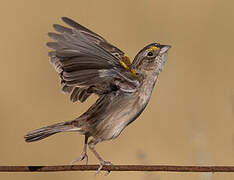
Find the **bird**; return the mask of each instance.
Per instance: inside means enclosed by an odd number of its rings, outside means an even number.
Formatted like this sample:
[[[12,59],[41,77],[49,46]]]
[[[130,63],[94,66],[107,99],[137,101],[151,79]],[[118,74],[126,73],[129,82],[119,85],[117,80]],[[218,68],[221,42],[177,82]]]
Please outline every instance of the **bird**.
[[[168,51],[171,47],[170,45],[164,45],[155,42],[148,45],[138,52],[132,62],[128,56],[118,48],[111,44],[101,36],[67,17],[61,17],[62,21],[68,26],[66,27],[55,23],[53,27],[56,32],[49,32],[48,35],[54,42],[47,42],[47,46],[52,49],[48,54],[51,63],[60,77],[62,92],[69,94],[71,102],[84,102],[93,94],[98,96],[96,101],[88,110],[78,117],[71,120],[58,123],[44,127],[28,132],[24,137],[26,142],[32,142],[40,140],[61,132],[77,132],[84,136],[84,143],[83,150],[80,156],[71,162],[74,163],[84,160],[88,165],[87,147],[94,154],[99,161],[100,165],[97,172],[99,172],[104,165],[111,165],[112,163],[103,159],[95,149],[96,145],[101,142],[111,140],[117,138],[126,127],[139,117],[149,102],[152,92],[159,75],[165,64]]]

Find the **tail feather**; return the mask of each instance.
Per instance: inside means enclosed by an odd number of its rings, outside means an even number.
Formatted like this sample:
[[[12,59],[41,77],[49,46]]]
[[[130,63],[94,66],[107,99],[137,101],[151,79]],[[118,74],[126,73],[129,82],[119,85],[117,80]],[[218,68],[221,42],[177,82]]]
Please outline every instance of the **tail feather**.
[[[24,136],[26,142],[31,142],[40,140],[50,136],[57,133],[61,132],[78,131],[79,131],[79,128],[74,127],[74,126],[67,122],[61,122],[63,123],[59,123],[45,127],[40,128],[29,132]]]

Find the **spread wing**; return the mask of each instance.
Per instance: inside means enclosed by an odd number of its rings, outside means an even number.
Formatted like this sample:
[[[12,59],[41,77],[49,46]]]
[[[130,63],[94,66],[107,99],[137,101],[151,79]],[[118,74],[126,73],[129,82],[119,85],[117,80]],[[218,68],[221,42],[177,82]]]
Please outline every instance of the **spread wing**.
[[[139,83],[135,72],[130,67],[131,62],[127,56],[125,56],[123,52],[114,46],[110,44],[102,37],[70,19],[63,16],[62,20],[71,27],[68,28],[54,23],[53,27],[59,33],[48,33],[49,37],[56,42],[48,42],[46,45],[54,50],[49,52],[50,60],[56,70],[59,74],[61,79],[62,91],[66,93],[71,93],[70,99],[74,102],[78,100],[82,102],[84,101],[93,93],[100,95],[108,93],[112,91],[120,90],[130,92],[134,91]]]

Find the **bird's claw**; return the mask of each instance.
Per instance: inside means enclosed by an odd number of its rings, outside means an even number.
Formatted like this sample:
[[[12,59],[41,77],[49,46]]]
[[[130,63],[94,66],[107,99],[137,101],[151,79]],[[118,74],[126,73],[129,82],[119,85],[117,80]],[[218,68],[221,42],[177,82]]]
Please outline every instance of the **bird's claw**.
[[[96,173],[96,175],[99,174],[103,167],[104,166],[113,165],[111,162],[107,161],[102,161],[101,160],[100,165]],[[108,170],[107,171],[105,175],[106,176],[111,172]]]
[[[77,162],[85,160],[85,163],[87,166],[88,162],[88,154],[87,156],[86,152],[82,152],[81,156],[75,159],[70,163],[73,164]]]

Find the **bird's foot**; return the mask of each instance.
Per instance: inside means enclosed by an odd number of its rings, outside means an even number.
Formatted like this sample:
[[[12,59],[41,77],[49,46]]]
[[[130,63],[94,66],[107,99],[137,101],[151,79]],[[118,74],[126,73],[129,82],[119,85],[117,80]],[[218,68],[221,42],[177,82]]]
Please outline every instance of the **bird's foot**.
[[[96,173],[96,175],[99,174],[103,167],[104,166],[113,165],[111,162],[107,161],[103,161],[105,160],[101,161],[100,160],[100,165]],[[111,172],[108,170],[105,175],[106,176]]]
[[[77,162],[85,160],[86,166],[88,163],[88,156],[86,152],[82,152],[81,156],[75,159],[70,163],[73,164]]]

